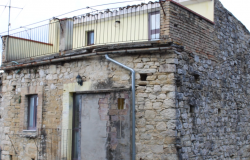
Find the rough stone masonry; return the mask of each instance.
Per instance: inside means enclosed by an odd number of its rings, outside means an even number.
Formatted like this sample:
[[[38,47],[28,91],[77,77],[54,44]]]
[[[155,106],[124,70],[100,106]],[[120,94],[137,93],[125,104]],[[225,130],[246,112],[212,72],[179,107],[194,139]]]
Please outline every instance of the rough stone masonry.
[[[169,49],[148,53],[112,55],[114,59],[136,70],[136,160],[214,159],[233,159],[237,160],[250,159],[249,115],[250,115],[249,91],[250,84],[249,80],[250,66],[249,62],[250,34],[243,24],[238,21],[230,12],[225,9],[219,1],[215,0],[215,16],[214,23],[210,22],[169,0],[163,4],[167,16],[161,15],[161,35],[173,42],[167,45]],[[79,60],[23,68],[19,73],[17,69],[4,72],[2,76],[2,93],[0,111],[0,146],[2,150],[2,159],[9,160],[10,155],[17,159],[48,159],[61,151],[59,147],[50,152],[49,144],[60,145],[63,139],[58,139],[46,143],[38,141],[37,134],[23,133],[19,128],[24,126],[21,115],[25,115],[23,104],[25,103],[25,93],[21,90],[26,89],[30,92],[34,93],[42,87],[41,95],[42,101],[41,120],[41,128],[51,128],[62,129],[65,110],[63,104],[67,89],[76,84],[75,77],[79,74],[83,76],[89,91],[96,91],[105,89],[130,88],[130,73],[119,66],[105,60],[104,56],[98,55]],[[121,154],[115,155],[113,159],[126,157]],[[40,142],[38,151],[36,142]],[[124,144],[120,141],[118,146]],[[107,113],[108,117],[112,113]],[[51,132],[45,134],[52,134]]]

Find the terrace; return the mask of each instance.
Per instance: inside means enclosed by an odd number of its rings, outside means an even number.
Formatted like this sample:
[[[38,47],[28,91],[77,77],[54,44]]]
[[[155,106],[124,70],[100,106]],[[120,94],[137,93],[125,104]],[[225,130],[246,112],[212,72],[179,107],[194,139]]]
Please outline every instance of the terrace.
[[[45,25],[30,29],[26,29],[20,32],[11,34],[8,36],[2,36],[3,42],[3,62],[30,60],[45,58],[49,56],[58,57],[63,56],[67,56],[67,53],[78,50],[84,50],[92,48],[97,48],[101,46],[106,45],[143,42],[148,41],[156,41],[160,40],[160,3],[151,3],[104,10],[102,11],[96,11],[78,16],[70,17],[72,18],[57,19],[55,18],[49,21],[49,23]]]

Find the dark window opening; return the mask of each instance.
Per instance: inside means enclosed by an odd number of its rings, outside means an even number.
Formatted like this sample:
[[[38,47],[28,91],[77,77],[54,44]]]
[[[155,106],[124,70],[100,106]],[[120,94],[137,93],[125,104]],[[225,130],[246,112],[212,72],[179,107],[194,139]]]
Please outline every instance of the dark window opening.
[[[190,104],[190,108],[189,113],[195,113],[195,106],[191,105]]]
[[[0,114],[0,118],[1,120],[1,116]]]
[[[94,45],[94,31],[88,31],[87,34],[87,45]]]
[[[12,155],[8,155],[10,156],[9,159],[12,160],[13,160],[12,157]]]
[[[140,74],[140,77],[141,81],[146,81],[147,79],[147,74]]]
[[[124,109],[124,105],[125,99],[123,98],[118,98],[118,109],[120,110]]]
[[[197,83],[200,79],[199,75],[194,75],[195,80]]]
[[[178,24],[174,24],[174,27],[178,27]]]
[[[179,87],[182,85],[182,81],[181,77],[177,76],[179,77],[176,77],[176,86]]]
[[[37,112],[38,100],[38,96],[36,95],[32,95],[28,97],[28,130],[36,130],[37,120]]]
[[[15,91],[16,89],[16,85],[13,85],[12,91]]]
[[[31,160],[35,160],[35,158],[31,158]]]
[[[218,109],[218,114],[220,114],[221,113],[221,109]]]

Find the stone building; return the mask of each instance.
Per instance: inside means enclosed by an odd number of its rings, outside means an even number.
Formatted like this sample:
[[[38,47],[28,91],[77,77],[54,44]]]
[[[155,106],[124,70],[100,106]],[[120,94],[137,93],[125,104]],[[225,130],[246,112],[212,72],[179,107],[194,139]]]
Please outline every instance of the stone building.
[[[212,4],[212,20],[193,8],[181,1],[163,0],[159,2],[151,2],[134,6],[123,7],[118,10],[106,10],[96,14],[87,14],[81,17],[76,17],[65,19],[53,19],[47,27],[48,34],[44,39],[38,36],[34,38],[31,33],[3,36],[3,64],[1,68],[4,72],[1,77],[0,126],[0,146],[1,160],[33,160],[40,159],[57,160],[61,159],[66,160],[74,159],[95,160],[105,159],[112,160],[150,160],[201,159],[249,159],[250,142],[249,129],[249,80],[250,66],[249,61],[250,35],[245,26],[223,7],[219,0],[201,0],[199,4],[208,3]]]

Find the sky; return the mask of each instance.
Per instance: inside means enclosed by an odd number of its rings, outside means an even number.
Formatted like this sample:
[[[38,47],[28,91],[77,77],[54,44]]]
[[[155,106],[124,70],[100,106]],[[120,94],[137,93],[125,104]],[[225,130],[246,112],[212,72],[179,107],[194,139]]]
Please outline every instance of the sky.
[[[106,5],[92,8],[97,9],[101,9],[114,8],[128,5],[139,4],[143,2],[148,2],[148,0],[89,0],[11,0],[11,6],[15,7],[24,8],[22,9],[12,8],[10,15],[10,29],[20,28],[12,32],[24,31],[26,29],[19,27],[23,26],[40,21],[48,19],[52,19],[52,17],[78,9],[82,8],[86,8],[88,6],[94,6],[102,4],[114,3],[118,2],[118,4]],[[249,18],[250,12],[249,5],[250,7],[250,0],[220,0],[224,6],[226,8],[238,19],[250,30],[250,22]],[[10,0],[0,0],[0,35],[5,35],[8,33],[1,33],[8,30],[8,19],[9,9],[5,7],[1,6],[2,5],[9,5]],[[93,11],[90,9],[84,9],[79,11],[59,17],[60,18],[70,17],[83,14],[83,13],[87,13]],[[41,23],[31,26],[27,26],[30,28],[44,24],[48,24],[48,20]],[[119,2],[130,1],[125,3],[119,3]],[[0,42],[0,48],[2,48],[1,44]]]

